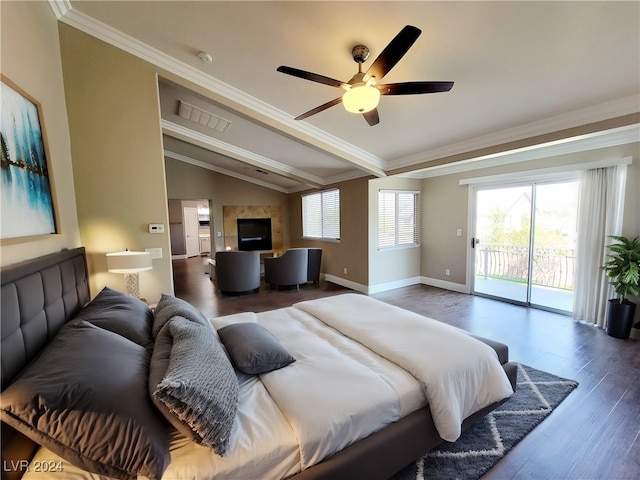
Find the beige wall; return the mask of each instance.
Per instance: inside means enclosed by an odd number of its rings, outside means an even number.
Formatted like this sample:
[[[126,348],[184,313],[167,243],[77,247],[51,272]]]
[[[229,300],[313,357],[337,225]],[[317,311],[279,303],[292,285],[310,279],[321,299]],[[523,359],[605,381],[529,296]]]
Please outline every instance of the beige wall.
[[[465,285],[467,277],[466,260],[470,236],[467,230],[469,186],[459,184],[460,179],[480,177],[566,165],[628,157],[633,157],[633,163],[628,169],[623,234],[632,237],[640,235],[640,144],[636,143],[547,158],[504,166],[481,169],[459,174],[446,175],[423,180],[422,193],[422,250],[421,271],[423,276],[431,279]],[[457,237],[455,231],[459,228],[463,228],[463,237]],[[445,276],[445,271],[448,267],[451,271],[451,276]]]
[[[421,247],[384,249],[378,250],[378,190],[398,190],[421,191],[421,180],[396,177],[388,177],[386,178],[369,180],[368,202],[369,230],[369,276],[368,284],[370,293],[379,289],[385,289],[399,287],[405,285],[407,281],[415,283],[419,280],[420,272]],[[418,224],[422,224],[420,218]]]
[[[0,70],[4,75],[41,104],[44,130],[48,147],[49,172],[52,183],[58,230],[59,234],[21,239],[3,240],[0,248],[0,264],[4,266],[67,248],[73,248],[81,245],[76,209],[76,201],[74,192],[69,129],[68,125],[56,18],[47,2],[0,2],[1,30],[0,44],[2,49]]]
[[[430,179],[424,180],[421,195],[422,222],[421,227],[421,272],[422,276],[448,282],[466,284],[466,251],[468,199],[468,186],[459,186],[459,177],[454,174]],[[463,237],[458,237],[455,231],[459,228],[463,229]],[[445,276],[445,269],[450,269],[450,276]]]
[[[322,266],[321,272],[344,280],[343,284],[357,288],[362,285],[368,285],[368,215],[368,179],[363,178],[329,186],[325,189],[337,187],[340,191],[341,237],[339,242],[302,239],[301,197],[303,192],[289,195],[289,204],[291,245],[297,247],[317,247],[323,249]],[[346,267],[347,273],[343,273]]]
[[[283,244],[285,249],[289,244],[289,208],[287,195],[283,193],[253,184],[170,158],[165,158],[167,191],[168,198],[177,199],[206,199],[211,200],[212,208],[211,212],[213,224],[212,231],[215,241],[215,251],[224,249],[223,205],[260,205],[281,206],[283,214]],[[221,238],[216,234],[221,232]]]
[[[60,37],[66,96],[71,136],[78,219],[82,243],[87,248],[92,292],[96,293],[106,285],[124,292],[124,275],[107,273],[105,253],[124,249],[141,250],[152,247],[162,248],[163,259],[153,259],[153,270],[140,273],[140,294],[153,303],[159,299],[161,292],[173,292],[171,269],[167,202],[156,70],[153,66],[66,25],[60,24]],[[164,234],[148,234],[149,223],[165,224]]]

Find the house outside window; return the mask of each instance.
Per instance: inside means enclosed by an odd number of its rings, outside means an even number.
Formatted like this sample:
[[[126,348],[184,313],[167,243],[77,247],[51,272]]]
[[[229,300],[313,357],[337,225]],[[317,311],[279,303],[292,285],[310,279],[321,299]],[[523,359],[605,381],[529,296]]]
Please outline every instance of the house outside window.
[[[302,196],[302,208],[303,236],[309,238],[329,240],[340,240],[340,193],[338,189],[333,189]]]
[[[414,191],[401,191],[379,190],[379,208],[378,213],[379,219],[378,245],[379,249],[390,248],[404,246],[413,246],[418,245],[418,215],[419,193]]]

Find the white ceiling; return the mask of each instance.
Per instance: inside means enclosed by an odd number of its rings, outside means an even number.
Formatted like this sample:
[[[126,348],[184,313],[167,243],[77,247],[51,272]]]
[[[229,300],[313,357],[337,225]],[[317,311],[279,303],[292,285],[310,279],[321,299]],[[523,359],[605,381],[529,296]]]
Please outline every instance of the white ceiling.
[[[167,156],[201,165],[287,192],[370,174],[380,176],[416,166],[422,171],[433,160],[621,116],[640,111],[640,2],[398,2],[394,1],[352,2],[85,1],[49,0],[60,20],[148,60],[198,90],[197,94],[168,81],[161,84],[161,103]],[[372,53],[365,70],[394,36],[408,23],[422,29],[422,35],[395,68],[384,77],[384,83],[429,80],[455,81],[451,92],[425,95],[382,97],[379,108],[381,123],[371,128],[360,115],[349,114],[340,104],[300,122],[292,118],[341,95],[342,90],[278,73],[276,67],[286,65],[346,81],[358,70],[350,55],[352,46],[365,43]],[[225,134],[178,117],[178,100],[192,104],[232,122]],[[213,55],[213,64],[201,63],[197,55],[201,50]],[[638,127],[626,134],[624,142],[638,141]]]

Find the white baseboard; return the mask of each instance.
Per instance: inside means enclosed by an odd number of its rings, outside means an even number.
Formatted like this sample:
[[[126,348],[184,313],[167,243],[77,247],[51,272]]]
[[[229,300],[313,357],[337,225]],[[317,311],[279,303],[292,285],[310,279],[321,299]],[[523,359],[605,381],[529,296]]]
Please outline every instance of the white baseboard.
[[[412,277],[414,278],[409,278],[386,283],[382,284],[372,285],[368,287],[368,293],[373,294],[404,287],[423,283],[422,282],[420,277]]]
[[[171,259],[174,260],[181,259],[185,259],[189,258],[185,255],[187,254],[179,254],[177,255],[171,255]]]
[[[368,294],[368,287],[364,285],[355,282],[339,277],[329,274],[324,274],[324,280],[353,290]]]
[[[329,274],[324,274],[324,279],[329,282],[367,294],[373,294],[413,285],[422,284],[432,286],[466,294],[471,293],[468,285],[450,282],[423,276],[404,279],[386,283],[368,286],[364,285],[336,276]]]
[[[427,285],[445,289],[461,293],[470,294],[470,287],[465,284],[461,284],[428,277],[420,277],[421,279],[420,283]]]

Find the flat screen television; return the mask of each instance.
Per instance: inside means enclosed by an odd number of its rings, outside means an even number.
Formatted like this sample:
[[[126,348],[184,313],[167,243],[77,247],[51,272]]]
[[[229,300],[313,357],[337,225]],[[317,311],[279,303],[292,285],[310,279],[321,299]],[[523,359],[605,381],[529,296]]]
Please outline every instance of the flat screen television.
[[[271,218],[241,218],[237,219],[238,242],[238,249],[242,251],[265,250],[272,250],[272,244]]]

